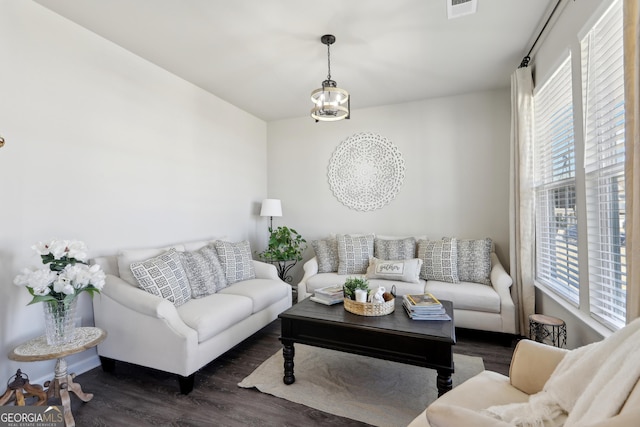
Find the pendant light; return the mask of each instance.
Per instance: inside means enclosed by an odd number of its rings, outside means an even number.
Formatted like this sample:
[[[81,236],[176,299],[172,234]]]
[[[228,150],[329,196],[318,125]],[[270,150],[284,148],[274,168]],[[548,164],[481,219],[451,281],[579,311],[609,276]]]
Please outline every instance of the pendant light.
[[[314,90],[311,94],[311,99],[315,106],[311,110],[311,117],[317,121],[336,121],[350,118],[350,96],[347,91],[338,87],[335,81],[331,79],[330,56],[330,46],[336,41],[335,36],[331,35],[323,35],[320,40],[327,46],[328,62],[328,72],[327,79],[322,82],[322,87]]]

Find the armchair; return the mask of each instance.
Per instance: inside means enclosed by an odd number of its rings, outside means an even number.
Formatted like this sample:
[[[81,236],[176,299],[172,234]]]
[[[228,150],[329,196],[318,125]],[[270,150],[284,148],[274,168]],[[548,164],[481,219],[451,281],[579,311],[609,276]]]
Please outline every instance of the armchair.
[[[539,393],[557,366],[569,351],[528,340],[520,340],[514,352],[508,377],[495,372],[485,371],[470,379],[439,398],[413,420],[409,427],[453,427],[457,426],[492,427],[510,426],[514,425],[496,419],[480,411],[491,406],[527,402],[531,394]],[[589,424],[589,427],[637,426],[640,419],[640,387],[636,384],[618,414],[606,420]],[[545,427],[562,426],[566,419],[566,414],[557,419],[555,424],[545,424]]]

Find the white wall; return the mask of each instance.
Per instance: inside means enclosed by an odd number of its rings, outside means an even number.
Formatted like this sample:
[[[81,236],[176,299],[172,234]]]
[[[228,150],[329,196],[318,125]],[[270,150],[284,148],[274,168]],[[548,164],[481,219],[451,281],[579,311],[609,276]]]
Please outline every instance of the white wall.
[[[0,2],[0,133],[7,141],[0,154],[0,378],[7,379],[20,367],[33,381],[51,376],[55,361],[30,363],[9,361],[6,356],[14,346],[43,332],[42,305],[25,306],[30,299],[26,290],[15,287],[12,281],[21,268],[40,264],[30,247],[38,241],[54,238],[84,240],[94,256],[115,253],[119,248],[153,246],[222,235],[264,244],[266,221],[258,216],[260,202],[266,195],[266,128],[267,124],[30,1],[6,0]],[[93,350],[69,358],[70,371],[81,372],[98,361]],[[84,294],[79,309],[85,325],[92,321],[91,300]]]
[[[426,235],[430,238],[439,239],[444,236],[457,236],[463,238],[493,237],[500,258],[506,264],[508,260],[508,199],[510,112],[510,97],[508,89],[504,89],[352,111],[352,120],[328,123],[316,123],[309,117],[272,122],[268,122],[268,192],[270,197],[282,199],[284,217],[274,219],[274,226],[285,225],[295,228],[309,241],[335,233],[374,232],[378,234],[409,235]],[[406,168],[405,180],[395,200],[381,209],[369,212],[355,211],[343,205],[331,192],[327,178],[327,169],[331,155],[340,143],[350,136],[360,132],[371,132],[384,136],[397,146],[404,157]],[[295,284],[301,277],[301,266],[296,266]],[[307,250],[306,258],[313,256],[312,250]],[[352,105],[357,105],[356,95]]]

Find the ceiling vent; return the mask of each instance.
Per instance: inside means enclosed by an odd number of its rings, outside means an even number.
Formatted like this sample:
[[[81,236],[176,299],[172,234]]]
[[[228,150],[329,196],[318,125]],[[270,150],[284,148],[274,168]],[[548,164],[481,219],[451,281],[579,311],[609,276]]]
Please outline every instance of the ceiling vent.
[[[477,0],[447,0],[447,9],[448,19],[452,19],[471,14],[475,13],[477,9]]]

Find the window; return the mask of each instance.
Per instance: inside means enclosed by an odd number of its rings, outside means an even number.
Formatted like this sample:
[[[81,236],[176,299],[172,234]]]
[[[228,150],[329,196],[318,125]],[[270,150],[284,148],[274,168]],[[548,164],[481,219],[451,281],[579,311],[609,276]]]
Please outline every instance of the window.
[[[574,143],[571,59],[570,54],[556,71],[534,95],[535,120],[534,179],[536,206],[536,278],[576,305],[579,299],[579,288],[575,178],[576,164],[575,160]]]
[[[536,198],[536,280],[602,324],[614,330],[624,327],[626,312],[625,183],[624,169],[625,153],[625,132],[622,0],[614,0],[595,22],[580,35],[580,68],[572,70],[570,54],[534,94],[534,183]],[[583,136],[574,141],[574,109],[582,112]],[[572,80],[582,78],[582,97],[572,98]],[[584,156],[576,157],[574,147],[584,148]]]
[[[623,51],[623,21],[621,1],[617,0],[613,4],[582,40],[583,103],[585,112],[585,170],[589,258],[590,313],[606,324],[618,328],[625,324],[626,291],[625,223],[625,184],[624,180],[625,138]]]

